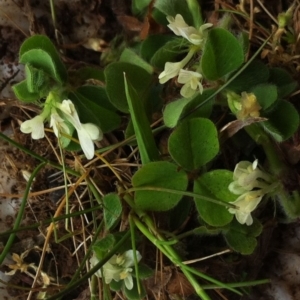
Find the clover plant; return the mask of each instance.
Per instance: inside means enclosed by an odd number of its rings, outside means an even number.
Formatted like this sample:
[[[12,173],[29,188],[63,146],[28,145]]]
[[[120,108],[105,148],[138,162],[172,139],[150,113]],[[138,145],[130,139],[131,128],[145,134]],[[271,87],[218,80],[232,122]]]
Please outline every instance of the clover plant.
[[[132,136],[123,144],[137,145],[141,165],[135,169],[130,184],[125,185],[119,180],[118,189],[101,197],[105,230],[113,233],[122,213],[122,200],[131,207],[130,222],[144,235],[184,273],[201,299],[211,299],[195,278],[198,273],[185,266],[172,245],[177,242],[176,236],[171,239],[156,227],[148,212],[175,211],[177,205],[184,203],[190,208],[184,214],[195,210],[202,234],[220,234],[232,250],[247,255],[253,252],[257,244],[256,238],[261,234],[263,226],[255,212],[262,202],[272,201],[279,202],[289,221],[299,217],[300,209],[299,190],[288,190],[284,178],[291,175],[275,145],[294,136],[299,124],[299,114],[287,97],[296,90],[297,84],[285,69],[270,67],[258,59],[259,49],[248,61],[246,57],[249,47],[246,33],[233,33],[229,27],[204,22],[197,1],[189,0],[186,6],[182,0],[156,0],[152,15],[156,22],[169,29],[167,34],[150,35],[135,47],[127,47],[121,54],[119,60],[107,65],[104,70],[85,69],[69,72],[55,47],[47,37],[39,35],[28,38],[20,48],[20,62],[25,64],[26,79],[14,86],[14,92],[21,101],[41,106],[41,114],[21,124],[21,131],[32,135],[33,140],[44,138],[44,122],[48,121],[61,146],[67,150],[78,150],[72,141],[78,139],[86,158],[93,159],[95,151],[101,153],[101,149],[95,149],[94,142],[103,138],[103,134],[121,129],[121,116],[126,122],[126,137]],[[116,252],[96,274],[113,290],[122,290],[129,299],[140,299],[145,293],[141,280],[148,276],[149,271],[135,270],[141,258],[140,252],[133,247],[125,247],[124,251]],[[251,161],[242,160],[231,170],[219,168],[216,163],[222,150],[224,141],[221,137],[225,130],[231,131],[227,138],[242,130],[258,145],[264,150],[265,160],[252,157]],[[112,251],[116,237],[108,242],[107,237],[94,244],[90,265],[94,266]],[[221,109],[232,122],[227,129],[219,130],[214,113]],[[133,1],[133,13],[143,14],[151,1]],[[164,156],[156,138],[163,132],[168,132],[167,149]],[[159,127],[152,127],[153,116],[161,113],[163,124]],[[89,85],[87,80],[92,78],[102,81],[102,85]],[[218,281],[218,286],[240,292]],[[216,282],[211,278],[205,278],[209,281]],[[189,205],[192,198],[194,205]]]

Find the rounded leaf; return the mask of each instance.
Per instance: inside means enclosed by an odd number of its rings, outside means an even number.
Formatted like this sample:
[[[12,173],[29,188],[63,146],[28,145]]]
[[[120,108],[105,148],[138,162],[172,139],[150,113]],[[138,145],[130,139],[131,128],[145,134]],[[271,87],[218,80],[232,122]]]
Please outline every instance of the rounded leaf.
[[[261,84],[256,86],[250,90],[256,97],[258,102],[262,108],[264,110],[265,110],[271,106],[273,104],[274,104],[277,99],[277,87],[275,86],[276,85],[264,83],[266,84]]]
[[[293,92],[296,88],[298,84],[286,70],[279,68],[271,68],[270,71],[270,76],[269,81],[273,83],[277,86],[278,90],[278,98],[283,98],[287,96]]]
[[[221,200],[227,202],[232,202],[236,200],[237,196],[231,193],[228,188],[229,184],[233,181],[232,176],[233,176],[232,172],[225,170],[216,170],[204,174],[194,182],[194,193],[200,194],[204,196],[212,198],[217,200]],[[229,213],[228,209],[226,207],[207,201],[197,198],[194,199],[198,211],[202,219],[208,224],[212,226],[223,226],[231,222],[233,218],[233,215]]]
[[[233,250],[238,252],[244,255],[248,255],[252,254],[256,247],[257,243],[256,237],[260,235],[262,231],[262,224],[255,219],[251,226],[243,225],[239,223],[235,220],[230,224],[230,228],[223,233],[225,239],[227,243]]]
[[[55,62],[51,56],[48,53],[41,49],[33,49],[24,53],[20,58],[20,62],[24,64],[29,63],[34,67],[34,68],[43,70],[46,73],[50,76],[57,81],[61,83],[63,82],[63,80]]]
[[[29,63],[33,65],[34,67],[38,68],[42,68],[43,70],[53,76],[43,68],[44,62],[37,56],[35,56],[35,53],[47,53],[51,60],[52,66],[49,65],[49,58],[47,58],[48,62],[47,68],[51,68],[55,70],[54,74],[55,74],[54,78],[61,82],[61,83],[65,81],[67,77],[67,72],[65,67],[61,60],[58,52],[55,47],[51,41],[47,36],[43,35],[34,35],[25,40],[21,46],[19,54],[20,58],[20,62],[25,64]],[[31,51],[33,50],[40,50],[38,51]]]
[[[235,37],[228,31],[222,28],[214,28],[209,31],[207,40],[204,47],[203,54],[201,58],[201,64],[202,72],[205,77],[210,80],[216,80],[233,71],[240,67],[244,61],[244,57],[243,48]]]
[[[264,115],[264,117],[268,118],[268,121],[261,123],[265,130],[271,134],[276,141],[280,142],[285,140],[291,137],[295,133],[299,126],[299,115],[297,111],[294,106],[290,103],[283,100],[278,102],[278,105],[269,113]]]
[[[166,126],[171,128],[175,127],[180,120],[184,115],[188,114],[187,118],[192,119],[190,118],[203,117],[208,118],[210,115],[212,109],[213,99],[209,99],[215,91],[214,89],[205,89],[202,94],[199,93],[195,96],[191,98],[182,98],[174,101],[166,105],[163,114],[163,119]]]
[[[140,170],[135,173],[132,179],[132,183],[135,188],[147,188],[145,187],[157,188],[157,190],[141,190],[135,192],[135,202],[142,210],[165,211],[171,209],[179,202],[183,195],[158,190],[161,188],[177,191],[186,191],[188,180],[186,173],[182,170],[178,170],[177,166],[168,162],[151,162],[142,167]]]
[[[173,159],[184,168],[190,171],[200,168],[214,158],[217,154],[219,150],[218,134],[215,126],[209,119],[199,118],[190,119],[183,122],[174,130],[169,139],[169,151]]]
[[[261,61],[255,60],[249,64],[245,70],[234,79],[233,80],[226,88],[228,90],[235,91],[233,92],[240,94],[241,92],[248,91],[250,87],[251,88],[259,84],[266,83],[269,77],[269,70],[267,66],[263,63]],[[237,75],[233,74],[229,79]]]
[[[124,73],[126,73],[127,79],[131,82],[133,87],[136,91],[138,95],[144,94],[149,87],[152,77],[149,73],[142,68],[132,64],[124,62],[116,62],[111,64],[105,69],[106,87],[106,91],[111,103],[118,109],[123,112],[128,113],[128,105],[125,91],[124,78]]]
[[[116,223],[119,219],[121,215],[122,211],[122,205],[119,196],[115,193],[111,193],[104,196],[102,202],[103,200],[103,206],[104,218],[105,226],[107,230],[111,229]]]

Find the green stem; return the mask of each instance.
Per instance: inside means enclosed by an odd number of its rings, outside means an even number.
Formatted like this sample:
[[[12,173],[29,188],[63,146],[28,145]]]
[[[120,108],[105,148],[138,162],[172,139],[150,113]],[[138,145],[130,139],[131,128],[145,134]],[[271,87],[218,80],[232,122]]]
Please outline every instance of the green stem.
[[[135,269],[135,274],[137,282],[137,284],[138,294],[141,295],[141,286],[139,278],[139,271],[137,257],[136,252],[136,248],[135,229],[135,225],[132,219],[132,215],[130,213],[129,218],[129,220],[131,236],[131,241],[133,253]]]
[[[135,224],[142,233],[165,255],[176,265],[181,265],[182,271],[185,275],[193,287],[198,296],[203,300],[211,300],[210,298],[205,292],[194,277],[185,267],[186,266],[182,266],[180,262],[180,258],[176,252],[171,247],[171,246],[159,244],[160,243],[156,243],[156,239],[137,217],[133,216],[132,217],[132,218]]]
[[[33,181],[35,178],[38,172],[44,167],[46,163],[43,162],[38,165],[34,170],[31,175],[26,186],[26,187],[22,201],[13,228],[14,230],[18,228],[19,227],[22,220],[27,200]],[[15,233],[11,233],[7,242],[0,256],[0,265],[2,264],[10,249],[12,245],[16,235]]]
[[[188,7],[190,11],[193,18],[194,27],[196,27],[196,29],[200,29],[198,28],[204,23],[203,21],[201,7],[199,4],[200,3],[196,0],[187,0]]]
[[[247,287],[259,285],[266,284],[268,284],[272,281],[269,279],[263,279],[261,280],[252,281],[244,282],[232,283],[228,283],[225,285],[232,287],[232,288],[243,287]],[[202,285],[203,289],[216,289],[220,286],[211,284],[212,285]]]

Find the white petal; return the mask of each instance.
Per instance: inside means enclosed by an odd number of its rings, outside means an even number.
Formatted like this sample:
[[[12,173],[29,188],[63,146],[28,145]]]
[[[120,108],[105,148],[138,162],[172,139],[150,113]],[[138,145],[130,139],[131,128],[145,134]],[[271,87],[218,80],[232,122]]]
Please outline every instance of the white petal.
[[[238,197],[236,201],[232,202],[231,203],[239,207],[239,211],[241,211],[247,213],[252,212],[257,206],[260,202],[263,196],[260,191],[249,191],[251,192],[246,192],[246,193]]]
[[[191,26],[189,26],[184,28],[179,28],[178,31],[179,31],[181,36],[185,38],[192,43],[196,45],[199,45],[195,43],[191,40],[193,40],[193,36],[197,36],[197,38],[199,34],[197,30],[195,30],[197,29]],[[201,40],[202,42],[202,37]]]
[[[127,289],[130,290],[133,288],[133,280],[131,275],[129,274],[125,279],[124,277],[124,282]]]
[[[44,137],[44,117],[43,117],[40,115],[39,115],[29,120],[28,120],[22,123],[20,127],[20,130],[24,133],[31,133],[32,139],[40,139]]]
[[[207,29],[213,26],[213,24],[211,23],[206,23],[202,25],[201,25],[199,29],[199,32],[202,33]]]
[[[91,123],[85,123],[87,124],[82,124],[83,129],[85,130],[93,141],[97,141],[102,139],[103,138],[103,134],[99,127]]]
[[[182,67],[182,62],[170,63],[172,62],[166,62],[165,65],[164,71],[161,73],[160,74],[158,78],[159,78],[160,85],[161,84],[163,84],[169,80],[177,76],[179,72]]]
[[[65,120],[60,117],[57,112],[52,112],[54,113],[51,113],[50,123],[50,127],[53,127],[53,130],[56,136],[59,137],[61,133],[64,133],[70,135],[70,130],[66,123],[65,124]]]
[[[253,223],[253,219],[251,215],[251,213],[245,213],[237,211],[235,215],[237,220],[240,224],[245,224],[249,226],[250,225]]]
[[[92,257],[91,257],[89,261],[91,266],[92,269],[99,261],[96,256],[95,253],[94,253]],[[102,273],[100,268],[95,274],[96,276],[101,278],[102,277]]]
[[[233,202],[229,202],[239,207],[237,209],[233,208],[229,208],[228,211],[233,214],[235,214],[236,218],[239,223],[244,224],[251,225],[253,222],[252,215],[251,217],[251,212],[254,211],[260,202],[263,196],[260,191],[251,191],[239,196],[237,200]]]
[[[238,181],[233,181],[233,183],[232,181],[228,187],[229,191],[234,194],[236,195],[240,195],[248,191],[250,191],[246,189],[239,184]]]
[[[120,275],[123,269],[117,266],[113,265],[109,263],[106,263],[103,267],[103,276],[105,280],[105,281],[108,285],[112,280],[119,281],[121,280]]]
[[[184,98],[188,98],[193,96],[194,95],[196,91],[192,89],[189,83],[187,83],[183,85],[180,91],[180,93]]]
[[[78,136],[81,147],[87,159],[92,159],[94,156],[94,144],[91,138],[84,128],[82,127],[79,129],[77,129]]]
[[[82,126],[81,125],[78,114],[76,110],[74,105],[71,100],[63,100],[63,101],[58,107],[64,114],[69,122],[77,129],[78,129]]]
[[[123,254],[123,255],[125,259],[125,261],[123,265],[122,266],[122,267],[127,268],[133,266],[134,266],[134,254],[133,250],[129,250],[127,251]],[[142,257],[139,251],[136,251],[137,262],[139,262],[140,261]]]
[[[188,27],[188,24],[186,24],[183,18],[180,14],[178,14],[174,17],[176,18],[169,16],[168,15],[167,19],[170,24],[167,26],[176,34],[174,35],[180,36],[181,34],[178,29],[180,28],[187,27]]]
[[[253,170],[255,170],[257,168],[258,164],[258,159],[254,160],[254,161],[252,165]]]

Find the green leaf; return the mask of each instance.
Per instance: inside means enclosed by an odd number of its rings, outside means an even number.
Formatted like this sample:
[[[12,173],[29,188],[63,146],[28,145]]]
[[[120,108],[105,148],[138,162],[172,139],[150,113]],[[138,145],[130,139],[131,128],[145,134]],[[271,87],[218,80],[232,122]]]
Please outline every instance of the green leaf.
[[[271,68],[270,71],[270,76],[269,81],[273,83],[277,86],[278,90],[278,96],[279,98],[283,98],[287,96],[293,92],[296,88],[298,84],[297,83],[288,72],[283,69],[279,68]]]
[[[147,266],[143,264],[139,264],[138,266],[138,270],[139,278],[141,279],[145,279],[150,277],[153,276],[154,272],[152,269]],[[132,272],[133,277],[135,277],[135,271]]]
[[[150,4],[151,0],[133,0],[132,3],[132,10],[136,13],[134,14],[139,14],[137,13],[141,12]]]
[[[178,14],[182,15],[182,16],[187,24],[191,26],[193,25],[193,17],[190,11],[186,2],[187,1],[177,0],[156,0],[154,5],[156,8],[167,16],[170,16],[175,17],[177,13]]]
[[[193,18],[193,26],[198,29],[204,22],[203,21],[201,7],[198,0],[187,0],[187,4],[191,14]]]
[[[141,281],[140,280],[140,285],[141,289],[140,294],[139,294],[137,286],[137,282],[136,278],[133,278],[133,282],[134,284],[132,289],[130,290],[128,290],[124,284],[122,289],[124,293],[127,298],[127,299],[132,300],[139,300],[143,299],[146,295],[146,292]]]
[[[265,64],[260,61],[256,60],[254,60],[254,61],[250,63],[248,67],[237,77],[225,88],[228,90],[230,90],[235,92],[239,94],[242,92],[246,91],[246,92],[253,87],[254,87],[259,84],[265,83],[268,81],[269,75],[269,70],[267,66]],[[231,78],[235,76],[235,74],[234,73],[231,77]]]
[[[232,202],[236,200],[237,196],[231,193],[228,188],[229,185],[232,181],[232,172],[225,170],[215,170],[204,174],[194,182],[194,193],[196,193],[208,197],[227,202]],[[233,215],[229,213],[228,209],[226,207],[207,201],[197,198],[194,199],[198,211],[201,218],[208,224],[216,227],[223,226],[231,222],[233,218]]]
[[[82,150],[80,144],[77,143],[73,141],[68,137],[63,135],[59,135],[59,140],[61,147],[69,151],[78,151]],[[65,124],[68,126],[71,138],[73,135],[74,134],[78,140],[77,132],[76,134],[75,129],[69,122],[65,120]]]
[[[140,98],[133,87],[131,83],[126,77],[126,74],[124,74],[125,89],[130,113],[135,134],[141,157],[141,160],[143,164],[149,163],[150,161],[154,161],[159,159],[159,155],[152,132],[143,104]]]
[[[175,231],[179,228],[185,224],[191,213],[194,207],[192,199],[189,197],[183,197],[175,207],[168,213],[168,217],[169,231]]]
[[[169,139],[169,151],[173,159],[181,166],[187,170],[190,171],[198,169],[203,166],[215,157],[219,150],[218,134],[215,126],[209,119],[199,118],[195,118],[183,122],[174,130]]]
[[[110,289],[113,291],[120,291],[124,284],[124,281],[122,280],[118,281],[118,282],[114,280],[113,279],[109,285]]]
[[[120,61],[122,62],[126,62],[136,66],[140,67],[150,74],[154,73],[153,72],[153,67],[144,60],[139,56],[132,50],[128,48],[125,48],[122,53],[120,57]]]
[[[188,42],[183,39],[184,38],[173,37],[173,39],[164,45],[155,52],[150,61],[151,65],[152,65],[156,68],[160,69],[164,69],[165,63],[168,62],[175,62],[179,61],[178,57],[179,55],[187,52],[188,50]]]
[[[205,78],[209,80],[217,80],[240,67],[244,61],[244,55],[243,50],[240,44],[236,38],[228,31],[224,29],[220,28],[214,28],[209,31],[201,59],[201,64],[202,72]]]
[[[25,65],[25,70],[27,85],[28,91],[31,93],[38,93],[41,97],[46,96],[49,92],[51,88],[50,83],[50,79],[44,71],[33,67],[30,63]]]
[[[204,236],[213,236],[218,235],[223,231],[219,228],[209,227],[205,226],[201,226],[194,229],[193,228],[193,232],[195,235]]]
[[[59,71],[56,66],[55,63],[52,58],[48,53],[43,50],[39,49],[33,49],[24,53],[20,58],[20,62],[24,64],[29,63],[34,67],[42,70],[55,80],[58,82],[62,83],[63,82],[61,78],[60,77]]]
[[[79,81],[82,83],[90,79],[93,79],[104,82],[105,80],[104,71],[101,69],[97,69],[99,68],[85,66],[79,69],[72,73],[70,74],[72,74],[74,78],[72,78],[75,82]]]
[[[92,248],[96,255],[99,260],[100,260],[103,258],[103,254],[107,252],[112,249],[116,241],[116,240],[114,236],[115,235],[109,234],[103,238],[95,243],[92,247]]]
[[[120,218],[122,211],[122,205],[119,196],[115,193],[111,193],[106,195],[102,198],[104,210],[103,209],[104,215],[104,219],[106,230],[112,229]]]
[[[188,181],[186,173],[182,170],[178,170],[177,166],[171,163],[163,161],[164,162],[152,162],[145,165],[135,173],[132,179],[132,183],[135,188],[144,188],[148,187],[157,188],[157,190],[141,190],[135,192],[135,201],[138,207],[145,210],[162,211],[168,210],[176,206],[182,197],[182,195],[168,192],[159,191],[160,188],[169,189],[177,191],[186,191]]]
[[[249,48],[250,43],[249,42],[249,37],[248,33],[247,33],[243,31],[238,34],[237,39],[239,42],[243,50],[244,55],[247,55]]]
[[[31,52],[33,50],[40,50],[39,53],[46,52],[50,58],[52,65],[55,70],[54,74],[56,74],[55,78],[61,83],[65,82],[67,78],[67,73],[66,69],[61,60],[58,52],[55,47],[51,41],[47,36],[41,35],[34,35],[25,40],[21,46],[19,54],[20,58],[20,62],[25,63],[31,63],[34,67],[43,69],[44,63],[37,57],[35,57],[35,51]],[[44,69],[45,72],[51,74]]]
[[[283,100],[278,102],[278,103],[272,111],[267,113],[263,117],[268,118],[268,121],[263,122],[259,123],[264,127],[264,129],[272,135],[275,140],[279,142],[283,141],[293,136],[293,135],[297,130],[299,126],[299,115],[297,111],[294,106],[290,103]]]
[[[168,104],[167,105],[163,113],[163,119],[166,126],[171,128],[175,127],[178,123],[181,117],[186,115],[189,113],[188,118],[203,117],[208,117],[210,116],[214,99],[207,102],[205,102],[207,98],[211,96],[215,91],[214,89],[205,89],[202,94],[198,93],[197,95],[191,98],[182,98],[174,101]],[[190,113],[194,108],[199,106],[203,101],[205,104],[195,111]]]
[[[248,255],[252,254],[256,247],[257,243],[256,237],[260,235],[262,231],[262,225],[255,218],[252,226],[243,225],[239,223],[235,220],[231,223],[229,231],[225,230],[223,234],[227,243],[233,250],[238,252],[244,255]]]
[[[76,91],[96,104],[99,105],[104,108],[111,111],[116,111],[116,109],[111,103],[106,92],[106,90],[104,87],[91,85],[86,85],[79,87]]]
[[[24,80],[12,86],[12,89],[18,99],[25,102],[32,102],[36,101],[40,99],[40,97],[39,93],[32,93],[28,91],[28,87],[27,80]]]
[[[276,85],[264,83],[266,84],[261,84],[256,86],[250,90],[256,97],[258,102],[262,108],[264,110],[265,110],[275,103],[275,102],[277,99],[277,87],[275,86]]]
[[[174,36],[170,35],[166,35],[157,34],[153,35],[150,35],[142,42],[141,47],[141,55],[146,61],[150,61],[155,52],[164,46],[169,41],[174,39]]]
[[[112,104],[118,109],[123,112],[128,113],[128,106],[125,89],[124,80],[124,73],[126,73],[127,79],[132,83],[133,87],[141,98],[142,100],[145,96],[145,93],[149,88],[152,77],[148,72],[138,66],[123,62],[115,62],[106,67],[105,71],[106,83],[106,90],[109,98]]]
[[[93,98],[93,102],[89,97],[89,99],[84,96],[79,92],[75,91],[75,92],[68,95],[73,102],[79,113],[81,123],[93,123],[100,127],[104,133],[111,131],[119,127],[121,120],[119,116],[114,112],[102,106],[100,101],[96,104],[94,101],[98,98]]]

